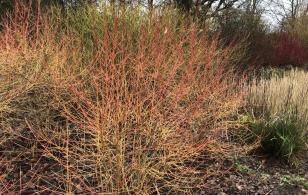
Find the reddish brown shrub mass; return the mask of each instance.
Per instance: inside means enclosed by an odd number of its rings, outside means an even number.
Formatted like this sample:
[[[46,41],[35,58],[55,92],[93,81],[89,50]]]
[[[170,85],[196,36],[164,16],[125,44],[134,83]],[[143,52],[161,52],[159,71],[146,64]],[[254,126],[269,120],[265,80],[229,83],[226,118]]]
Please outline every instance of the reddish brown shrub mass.
[[[271,64],[274,66],[284,66],[289,65],[300,66],[308,62],[308,50],[307,46],[305,46],[295,34],[287,33],[278,33],[280,34],[273,35],[273,50],[271,56]]]

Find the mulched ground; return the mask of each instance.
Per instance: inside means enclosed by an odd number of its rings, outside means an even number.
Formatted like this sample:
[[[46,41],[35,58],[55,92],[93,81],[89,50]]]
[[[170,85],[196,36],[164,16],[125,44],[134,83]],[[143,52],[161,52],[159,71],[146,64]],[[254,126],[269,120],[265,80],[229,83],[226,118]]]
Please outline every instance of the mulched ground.
[[[237,159],[229,160],[224,164],[230,164],[230,169],[227,173],[220,177],[213,177],[206,180],[208,188],[209,189],[196,193],[201,195],[206,194],[216,195],[242,194],[240,195],[252,194],[261,195],[265,194],[282,195],[308,195],[308,159],[307,155],[297,167],[288,165],[286,162],[282,162],[276,159],[272,159],[263,155],[262,156],[252,155],[248,155],[246,156],[238,157]]]

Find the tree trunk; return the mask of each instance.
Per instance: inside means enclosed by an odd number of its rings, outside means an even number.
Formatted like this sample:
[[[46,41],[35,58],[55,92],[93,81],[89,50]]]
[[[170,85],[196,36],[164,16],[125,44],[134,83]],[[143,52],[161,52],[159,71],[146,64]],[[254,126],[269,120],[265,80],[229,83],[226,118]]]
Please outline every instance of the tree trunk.
[[[149,11],[152,12],[154,7],[153,2],[153,0],[148,0],[148,3]]]

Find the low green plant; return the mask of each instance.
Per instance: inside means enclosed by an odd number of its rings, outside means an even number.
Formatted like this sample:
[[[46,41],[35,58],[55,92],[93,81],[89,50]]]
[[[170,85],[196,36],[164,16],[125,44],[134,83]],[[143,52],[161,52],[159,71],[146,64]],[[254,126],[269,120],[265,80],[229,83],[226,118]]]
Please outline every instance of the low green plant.
[[[236,162],[235,165],[236,169],[241,173],[246,174],[250,174],[254,173],[254,170],[253,170],[249,167],[246,165],[242,164],[238,162]]]
[[[308,180],[306,178],[298,176],[284,175],[280,178],[281,182],[282,182],[289,185],[301,185],[306,189],[308,189]]]
[[[259,141],[261,149],[265,152],[272,155],[290,160],[296,155],[306,150],[307,148],[307,139],[305,136],[305,127],[302,123],[298,122],[295,117],[290,116],[287,115],[283,116],[263,116],[263,118],[256,119],[252,119],[250,115],[243,118],[241,122],[245,122],[249,130],[250,136],[247,136],[246,142],[250,143],[254,143],[255,141]],[[247,121],[243,119],[248,118]]]

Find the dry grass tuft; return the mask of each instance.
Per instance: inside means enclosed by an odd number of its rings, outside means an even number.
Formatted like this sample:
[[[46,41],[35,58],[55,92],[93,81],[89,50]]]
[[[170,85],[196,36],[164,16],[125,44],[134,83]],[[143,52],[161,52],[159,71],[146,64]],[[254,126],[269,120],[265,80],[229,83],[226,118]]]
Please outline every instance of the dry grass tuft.
[[[308,89],[307,85],[308,81],[308,74],[305,70],[292,69],[292,70],[283,72],[273,73],[270,79],[264,78],[260,80],[255,79],[249,88],[248,93],[248,104],[253,106],[260,107],[264,110],[268,111],[273,115],[277,115],[285,113],[291,113],[296,115],[296,117],[303,121],[308,121],[308,101],[307,97],[308,93]]]

